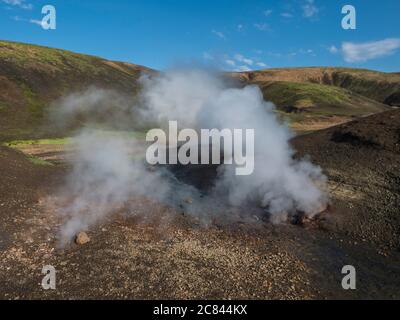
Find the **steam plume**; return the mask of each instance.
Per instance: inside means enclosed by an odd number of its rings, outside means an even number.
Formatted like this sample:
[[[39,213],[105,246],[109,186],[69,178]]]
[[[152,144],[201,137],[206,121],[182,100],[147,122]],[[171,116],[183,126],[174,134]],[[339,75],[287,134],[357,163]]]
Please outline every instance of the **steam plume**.
[[[236,176],[233,166],[223,165],[219,168],[219,176],[211,193],[200,197],[197,189],[179,183],[165,170],[149,171],[144,162],[145,146],[130,135],[109,134],[96,130],[82,130],[75,138],[77,151],[64,193],[69,195],[73,200],[70,204],[59,209],[66,221],[61,230],[62,237],[66,239],[71,237],[79,230],[88,228],[102,220],[134,196],[147,195],[160,202],[178,203],[189,196],[196,200],[191,211],[199,215],[205,216],[216,199],[220,202],[232,206],[250,205],[261,206],[270,213],[273,221],[281,221],[294,212],[300,211],[313,215],[327,203],[327,196],[323,191],[326,180],[320,168],[305,160],[293,160],[294,153],[289,144],[292,135],[289,129],[277,119],[274,104],[265,102],[259,88],[255,86],[240,88],[229,87],[224,79],[216,74],[202,70],[174,70],[163,74],[141,77],[140,82],[142,89],[138,102],[129,106],[129,112],[147,126],[168,127],[168,121],[178,121],[180,129],[191,128],[196,130],[205,129],[255,129],[255,172],[249,176]],[[92,88],[90,94],[76,95],[66,98],[58,107],[59,112],[70,115],[77,109],[75,102],[81,106],[85,106],[85,97],[89,99],[87,105],[91,112],[97,111],[93,106],[100,95],[107,101],[105,90],[98,95]],[[108,128],[113,127],[118,128],[119,117],[114,118],[111,114],[106,120]]]

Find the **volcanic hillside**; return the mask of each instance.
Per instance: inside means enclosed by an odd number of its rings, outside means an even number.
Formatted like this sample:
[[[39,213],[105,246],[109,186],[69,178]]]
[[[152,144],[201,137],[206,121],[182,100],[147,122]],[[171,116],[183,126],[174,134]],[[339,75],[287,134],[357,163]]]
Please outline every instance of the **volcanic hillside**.
[[[314,68],[272,69],[268,70],[230,74],[233,78],[237,78],[244,84],[256,84],[262,89],[265,99],[274,102],[282,113],[294,124],[294,128],[303,131],[315,130],[348,121],[355,117],[363,116],[385,111],[391,106],[400,106],[400,75],[396,73],[386,73],[361,69],[329,68],[316,67]]]
[[[89,87],[93,86],[107,89],[116,90],[122,94],[134,96],[138,91],[137,80],[142,72],[151,72],[150,69],[136,65],[127,63],[110,61],[93,56],[79,54],[63,50],[49,48],[34,45],[0,41],[0,140],[15,138],[33,137],[36,130],[41,123],[47,108],[51,102],[69,93],[84,90]]]
[[[145,67],[127,63],[110,61],[97,57],[34,45],[0,41],[0,140],[7,141],[18,139],[27,139],[68,135],[68,132],[62,132],[49,128],[50,123],[45,117],[52,102],[72,92],[79,92],[91,87],[113,90],[129,98],[134,98],[139,89],[137,80],[143,72],[150,73],[154,71]],[[263,92],[266,100],[274,102],[278,107],[280,114],[290,121],[293,128],[299,132],[313,131],[349,121],[356,117],[364,116],[389,110],[391,106],[400,106],[400,75],[395,73],[384,73],[366,70],[331,68],[298,68],[294,69],[274,69],[261,71],[227,74],[233,78],[241,80],[241,84],[257,84]],[[48,129],[45,134],[43,128]]]
[[[245,72],[238,75],[244,81],[254,83],[282,82],[303,83],[309,83],[329,85],[345,89],[382,103],[394,106],[400,106],[400,101],[399,97],[400,91],[400,73],[387,73],[363,69],[359,69],[323,67],[311,67],[309,68],[274,69],[250,72]]]

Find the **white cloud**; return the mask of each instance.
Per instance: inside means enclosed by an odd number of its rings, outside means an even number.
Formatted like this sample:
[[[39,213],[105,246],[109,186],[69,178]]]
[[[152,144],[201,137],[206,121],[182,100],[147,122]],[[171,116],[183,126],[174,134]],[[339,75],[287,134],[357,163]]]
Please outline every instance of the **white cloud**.
[[[37,25],[41,27],[43,27],[43,23],[42,20],[32,19],[26,19],[19,16],[15,16],[11,18],[14,19],[12,20],[19,22],[26,22]]]
[[[224,65],[230,69],[231,70],[237,72],[246,72],[250,71],[254,69],[254,67],[262,68],[266,68],[269,66],[259,59],[253,58],[255,59],[245,57],[244,55],[240,54],[236,54],[232,56],[228,55],[225,55],[223,61]]]
[[[269,16],[271,15],[273,11],[269,9],[264,11],[264,15],[268,17]]]
[[[328,48],[329,52],[333,54],[335,54],[339,52],[339,50],[336,46],[332,45],[332,46]]]
[[[281,13],[281,16],[285,18],[293,18],[293,14],[292,14],[288,12],[285,12]]]
[[[31,10],[33,7],[33,5],[29,3],[28,3],[24,0],[1,0],[2,2],[12,6],[16,6],[22,9],[29,10]]]
[[[229,67],[230,70],[237,72],[245,72],[250,71],[252,70],[252,66],[256,66],[262,68],[266,68],[267,66],[266,64],[259,60],[255,61],[253,59],[245,57],[244,55],[240,54],[236,54],[233,56],[225,55],[224,59],[223,61],[225,65]]]
[[[257,29],[261,31],[265,31],[270,30],[270,26],[266,23],[256,23],[255,22],[254,27]]]
[[[298,53],[305,55],[307,55],[316,56],[313,50],[311,49],[300,49],[299,48]]]
[[[395,53],[400,47],[400,38],[392,38],[379,41],[371,42],[360,43],[344,42],[342,45],[342,53],[346,62],[353,63],[361,62],[365,62],[369,60],[391,55]]]
[[[38,25],[42,27],[43,26],[43,22],[41,20],[31,19],[29,21],[30,23]]]
[[[226,58],[225,63],[230,66],[235,67],[236,65],[235,61],[231,59],[227,59]]]
[[[305,2],[302,7],[303,12],[303,16],[307,18],[311,18],[317,16],[319,12],[319,8],[315,5],[315,1],[313,0],[305,0]]]
[[[254,61],[251,59],[247,58],[240,54],[236,54],[234,57],[236,61],[243,63],[247,65],[253,65]]]
[[[237,27],[237,30],[240,31],[238,32],[243,31],[244,27],[242,24],[239,24]]]
[[[218,37],[222,39],[226,39],[226,38],[225,34],[221,32],[216,30],[212,30],[212,33]]]
[[[243,65],[241,66],[240,66],[234,71],[241,72],[247,72],[252,70],[247,66]]]
[[[267,68],[268,67],[265,63],[261,62],[257,62],[256,65],[259,67],[263,68]]]

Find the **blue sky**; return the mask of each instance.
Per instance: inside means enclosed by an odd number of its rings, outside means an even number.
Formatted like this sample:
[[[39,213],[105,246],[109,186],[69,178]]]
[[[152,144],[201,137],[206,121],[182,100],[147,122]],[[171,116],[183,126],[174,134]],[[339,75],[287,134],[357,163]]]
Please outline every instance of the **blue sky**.
[[[66,49],[83,53],[92,54],[114,60],[126,61],[158,69],[164,69],[176,64],[193,62],[210,64],[225,70],[242,70],[278,67],[311,66],[339,66],[367,68],[385,71],[400,71],[400,0],[281,0],[112,0],[0,0],[0,39],[25,42]],[[42,19],[41,8],[47,4],[54,5],[57,11],[57,30],[43,30],[38,22]],[[357,30],[344,30],[341,26],[341,8],[348,3],[357,9]]]

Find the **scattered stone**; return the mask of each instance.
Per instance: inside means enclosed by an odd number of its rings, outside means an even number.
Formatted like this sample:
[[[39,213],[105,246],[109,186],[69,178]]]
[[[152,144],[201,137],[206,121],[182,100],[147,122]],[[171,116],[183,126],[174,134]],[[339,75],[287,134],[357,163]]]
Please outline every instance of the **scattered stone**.
[[[84,232],[80,232],[76,237],[75,242],[76,244],[81,245],[88,244],[86,243],[90,242],[90,237]]]

